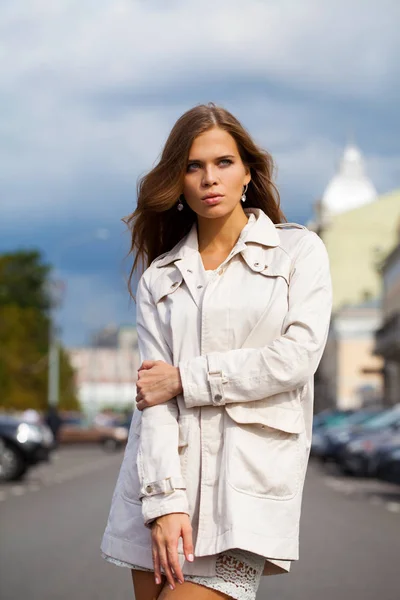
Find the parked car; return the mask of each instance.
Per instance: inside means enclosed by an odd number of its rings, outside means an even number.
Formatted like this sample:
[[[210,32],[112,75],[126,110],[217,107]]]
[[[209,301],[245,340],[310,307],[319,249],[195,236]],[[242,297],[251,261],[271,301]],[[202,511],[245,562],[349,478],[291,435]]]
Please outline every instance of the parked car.
[[[354,411],[346,410],[345,411],[337,409],[327,409],[314,416],[313,423],[312,443],[311,448],[311,454],[322,458],[326,449],[326,432],[332,427],[343,424],[352,415]]]
[[[330,460],[336,461],[340,454],[342,448],[353,439],[364,425],[376,417],[384,411],[379,407],[371,407],[369,408],[361,409],[348,416],[345,420],[325,429],[324,434],[324,445],[319,455],[321,459],[325,461]]]
[[[8,415],[0,414],[0,482],[9,481],[21,479],[29,468],[41,462],[49,459],[50,453],[53,446],[53,436],[50,430],[45,424],[39,423],[29,423],[20,418],[14,417]]]
[[[340,423],[346,420],[346,419],[355,412],[352,410],[330,409],[326,409],[314,415],[313,422],[313,431]]]
[[[377,474],[380,478],[400,485],[400,442],[398,445],[393,447],[381,458],[378,469]]]
[[[371,467],[373,454],[379,446],[389,440],[394,431],[400,431],[400,403],[394,407],[385,411],[381,414],[369,421],[354,434],[351,440],[347,442],[339,453],[338,460],[342,469],[345,473],[362,476],[366,476],[374,474]]]
[[[397,428],[396,426],[379,439],[373,440],[365,454],[367,463],[367,469],[368,475],[378,477],[383,479],[387,478],[385,474],[387,462],[391,463],[391,455],[395,450],[400,448],[400,424]]]
[[[79,443],[86,444],[101,444],[105,450],[110,451],[118,450],[124,446],[128,438],[128,429],[117,421],[111,422],[106,425],[102,425],[90,424],[85,416],[73,414],[61,415],[62,421],[58,434],[58,440],[59,444],[75,444]]]

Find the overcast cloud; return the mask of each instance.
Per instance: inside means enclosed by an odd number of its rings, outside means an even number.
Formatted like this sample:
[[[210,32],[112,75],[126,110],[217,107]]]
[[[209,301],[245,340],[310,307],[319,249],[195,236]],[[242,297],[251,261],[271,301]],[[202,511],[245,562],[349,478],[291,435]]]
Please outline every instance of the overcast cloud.
[[[399,42],[400,4],[395,0],[274,0],[228,0],[194,2],[151,0],[57,0],[3,0],[0,6],[0,81],[1,249],[12,249],[20,245],[39,246],[69,283],[62,319],[65,340],[75,343],[84,340],[89,325],[84,315],[91,312],[90,330],[111,320],[124,322],[134,319],[122,282],[122,259],[127,246],[119,219],[134,209],[136,178],[154,163],[171,126],[181,113],[196,104],[212,100],[222,104],[238,116],[260,144],[271,150],[276,160],[283,207],[290,220],[308,221],[313,201],[320,196],[333,172],[347,138],[352,134],[365,155],[368,171],[382,194],[400,185],[398,107],[400,99]],[[97,227],[109,227],[110,237],[103,244],[90,239]],[[86,241],[79,247],[67,242],[83,235]]]

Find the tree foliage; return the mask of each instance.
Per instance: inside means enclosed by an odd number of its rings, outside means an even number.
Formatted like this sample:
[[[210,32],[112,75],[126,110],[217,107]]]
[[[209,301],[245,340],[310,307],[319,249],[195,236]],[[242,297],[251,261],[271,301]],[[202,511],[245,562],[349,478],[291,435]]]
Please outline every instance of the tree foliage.
[[[0,406],[11,409],[22,410],[29,407],[44,411],[47,407],[48,360],[49,334],[49,313],[51,302],[49,291],[50,266],[44,263],[39,252],[22,250],[17,252],[0,255]],[[60,408],[69,409],[78,408],[74,384],[74,374],[66,353],[61,348],[60,355]]]

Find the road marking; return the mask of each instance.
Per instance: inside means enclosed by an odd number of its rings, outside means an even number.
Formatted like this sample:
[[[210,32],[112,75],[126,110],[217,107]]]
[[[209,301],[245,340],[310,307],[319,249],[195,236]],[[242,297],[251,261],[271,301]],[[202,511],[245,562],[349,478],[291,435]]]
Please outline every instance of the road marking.
[[[356,496],[362,496],[365,498],[364,493],[369,491],[364,487],[360,481],[349,482],[335,477],[324,477],[323,480],[326,486],[337,492],[347,495],[353,494]],[[384,506],[387,511],[394,513],[400,513],[400,502],[386,502],[378,495],[371,495],[369,499],[369,504],[376,506]],[[369,485],[374,482],[368,481]],[[379,490],[375,490],[379,493]]]
[[[336,491],[342,492],[346,494],[350,494],[354,492],[355,488],[354,484],[335,478],[331,477],[324,478],[325,484]]]
[[[33,492],[40,490],[40,486],[36,483],[32,483],[28,485],[28,491]]]
[[[52,482],[59,483],[64,482],[66,478],[64,474],[55,474]]]
[[[383,504],[383,500],[380,497],[376,496],[372,496],[370,500],[371,504],[376,506],[379,505]]]

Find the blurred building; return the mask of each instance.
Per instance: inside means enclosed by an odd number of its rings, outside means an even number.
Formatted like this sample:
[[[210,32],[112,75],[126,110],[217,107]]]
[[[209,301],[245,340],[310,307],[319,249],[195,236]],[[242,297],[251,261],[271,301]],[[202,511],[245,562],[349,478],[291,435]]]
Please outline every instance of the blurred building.
[[[123,408],[129,408],[133,406],[136,393],[137,370],[139,366],[139,357],[136,328],[129,326],[116,327],[112,326],[103,329],[92,336],[91,344],[86,347],[72,348],[68,350],[72,366],[74,366],[79,400],[84,411],[91,416],[97,413],[101,409],[110,407]]]
[[[400,401],[400,220],[399,222],[399,242],[383,263],[382,270],[383,287],[382,310],[383,324],[376,334],[376,339],[375,352],[384,358],[384,396],[386,404],[392,405]]]
[[[400,190],[379,197],[373,184],[366,174],[363,158],[359,149],[353,144],[346,147],[336,173],[327,186],[320,200],[315,204],[313,221],[308,224],[309,228],[317,232],[324,241],[329,255],[333,288],[333,314],[327,347],[316,377],[316,410],[333,405],[345,408],[357,407],[378,396],[382,390],[382,373],[381,358],[372,355],[375,342],[374,330],[380,326],[381,314],[380,302],[381,290],[380,264],[397,242],[397,224],[400,217]]]
[[[338,406],[343,409],[350,409],[356,406],[363,406],[379,403],[383,394],[382,370],[383,364],[382,358],[373,354],[375,332],[381,323],[381,310],[380,303],[376,300],[371,300],[360,304],[344,306],[333,313],[326,348],[319,372],[320,381],[318,398],[316,398],[316,405],[323,397],[323,407],[330,406]]]

